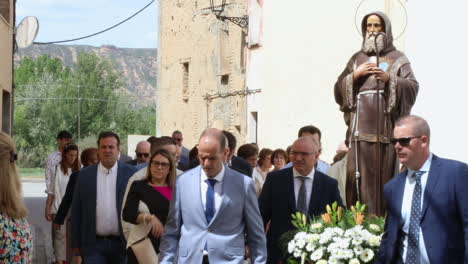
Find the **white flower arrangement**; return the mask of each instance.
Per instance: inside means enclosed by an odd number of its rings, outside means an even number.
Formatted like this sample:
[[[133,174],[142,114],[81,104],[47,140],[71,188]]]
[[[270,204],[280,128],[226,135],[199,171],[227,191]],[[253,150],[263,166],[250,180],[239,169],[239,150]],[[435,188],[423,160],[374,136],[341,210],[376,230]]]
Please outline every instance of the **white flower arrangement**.
[[[297,263],[332,264],[337,263],[350,264],[373,263],[377,254],[381,241],[384,219],[375,217],[369,220],[365,219],[363,212],[366,206],[358,204],[349,211],[344,211],[335,204],[331,207],[327,206],[327,213],[323,215],[321,220],[308,224],[304,216],[298,213],[293,218],[293,224],[301,231],[294,235],[293,239],[289,241],[287,249],[290,256],[289,263]]]

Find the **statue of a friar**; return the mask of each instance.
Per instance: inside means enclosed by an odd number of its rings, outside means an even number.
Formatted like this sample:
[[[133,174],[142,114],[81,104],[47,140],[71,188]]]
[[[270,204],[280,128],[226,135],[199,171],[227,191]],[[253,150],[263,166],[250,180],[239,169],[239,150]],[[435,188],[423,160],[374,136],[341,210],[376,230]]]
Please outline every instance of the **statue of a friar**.
[[[344,115],[345,122],[348,127],[346,137],[346,143],[349,148],[347,165],[346,194],[347,205],[353,205],[358,200],[368,205],[369,213],[382,216],[385,212],[383,201],[383,186],[398,172],[398,163],[393,146],[390,142],[395,121],[400,117],[409,114],[412,107],[415,102],[419,87],[412,70],[409,61],[405,55],[394,47],[390,20],[384,13],[374,12],[364,16],[361,24],[363,35],[363,40],[361,50],[352,56],[341,75],[339,76],[334,89],[335,99]]]

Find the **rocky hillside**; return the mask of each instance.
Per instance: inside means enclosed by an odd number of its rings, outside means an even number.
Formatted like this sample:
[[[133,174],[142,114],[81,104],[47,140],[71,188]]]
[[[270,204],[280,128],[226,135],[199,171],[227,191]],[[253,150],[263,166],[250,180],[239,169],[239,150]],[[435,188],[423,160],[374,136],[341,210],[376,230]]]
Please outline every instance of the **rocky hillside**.
[[[68,66],[72,66],[76,61],[77,57],[80,52],[95,52],[98,56],[107,57],[114,63],[116,69],[122,73],[123,81],[127,83],[127,87],[129,94],[134,95],[143,103],[148,103],[152,101],[156,86],[156,71],[157,49],[145,49],[119,48],[109,45],[98,47],[79,45],[31,45],[30,47],[18,50],[15,54],[15,63],[18,63],[23,57],[28,56],[34,58],[46,54],[54,57],[58,57]]]

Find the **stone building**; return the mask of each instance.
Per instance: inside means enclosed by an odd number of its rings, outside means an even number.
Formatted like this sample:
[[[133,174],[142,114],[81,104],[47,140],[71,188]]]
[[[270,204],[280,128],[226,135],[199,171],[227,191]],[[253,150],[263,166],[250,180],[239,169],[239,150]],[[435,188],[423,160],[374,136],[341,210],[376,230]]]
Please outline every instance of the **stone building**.
[[[245,77],[246,31],[231,22],[218,20],[210,8],[210,0],[160,0],[158,60],[158,83],[156,91],[157,125],[157,135],[169,135],[176,129],[182,131],[184,135],[184,145],[191,147],[196,143],[201,132],[208,127],[215,127],[232,132],[237,138],[239,142],[244,142],[246,133],[246,93]],[[227,3],[223,16],[242,16],[247,15],[247,2],[243,0],[232,0]]]
[[[12,117],[13,111],[12,112],[13,97],[12,76],[13,68],[13,41],[15,21],[14,0],[0,0],[0,119],[1,131],[11,134],[12,130]]]

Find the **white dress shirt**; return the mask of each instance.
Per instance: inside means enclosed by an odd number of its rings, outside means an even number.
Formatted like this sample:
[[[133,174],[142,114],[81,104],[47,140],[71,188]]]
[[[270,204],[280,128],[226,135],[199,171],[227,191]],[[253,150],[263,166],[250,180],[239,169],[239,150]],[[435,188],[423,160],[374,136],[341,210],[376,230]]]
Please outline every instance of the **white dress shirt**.
[[[112,235],[119,236],[119,223],[118,225],[119,218],[117,210],[116,199],[117,172],[118,170],[118,162],[115,162],[114,166],[110,169],[105,168],[101,163],[99,163],[97,173],[97,183],[96,206],[96,234],[100,236],[105,236]]]
[[[306,196],[307,200],[306,203],[307,207],[305,208],[309,208],[311,193],[312,193],[312,189],[314,177],[315,170],[314,167],[308,175],[302,175],[294,168],[293,167],[294,185],[295,198],[296,204],[296,208],[297,206],[299,192],[302,182],[303,181],[297,177],[303,176],[306,177],[304,181],[305,186],[306,190]]]
[[[416,181],[413,176],[415,172],[414,170],[408,169],[405,185],[402,205],[401,212],[403,225],[402,228],[402,235],[399,242],[400,255],[403,261],[406,261],[407,248],[408,244],[408,235],[410,223],[411,211],[412,199]],[[421,211],[423,208],[424,194],[430,168],[432,159],[432,152],[419,171],[424,172],[421,176]],[[423,233],[420,227],[419,234],[419,242],[420,260],[420,264],[428,264],[429,261],[424,241]]]
[[[223,166],[221,170],[213,179],[217,180],[216,184],[214,186],[214,199],[215,215],[218,210],[221,204],[221,202],[223,194],[223,180],[225,171],[225,167]],[[206,191],[207,193],[209,183],[208,180],[209,179],[202,167],[201,170],[201,196],[202,200],[203,208],[206,212]]]

